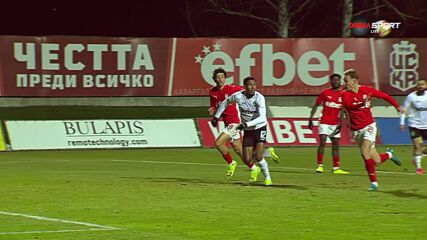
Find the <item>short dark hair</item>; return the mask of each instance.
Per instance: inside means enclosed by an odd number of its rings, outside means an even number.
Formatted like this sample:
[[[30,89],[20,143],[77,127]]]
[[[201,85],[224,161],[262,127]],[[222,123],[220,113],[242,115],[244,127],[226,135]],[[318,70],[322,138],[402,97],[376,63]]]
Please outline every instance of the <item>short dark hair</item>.
[[[359,79],[359,76],[356,70],[352,69],[349,69],[344,72],[344,77],[348,76],[353,79]]]
[[[336,73],[332,74],[328,77],[332,80],[334,77],[339,77],[337,78],[341,79],[341,75],[340,75]]]
[[[255,78],[250,76],[249,76],[245,78],[244,78],[243,82],[246,87],[247,83],[251,80],[254,80],[255,82]]]
[[[223,68],[218,68],[214,70],[213,73],[212,79],[215,80],[216,75],[219,73],[223,73],[226,78],[226,75],[227,77],[226,72]]]

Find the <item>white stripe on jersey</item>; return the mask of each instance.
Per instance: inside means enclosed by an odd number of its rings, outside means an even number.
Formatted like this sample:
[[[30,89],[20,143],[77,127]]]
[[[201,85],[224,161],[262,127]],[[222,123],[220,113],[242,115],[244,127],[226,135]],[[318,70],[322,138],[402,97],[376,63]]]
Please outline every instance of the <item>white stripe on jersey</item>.
[[[403,106],[407,112],[408,116],[408,126],[420,129],[427,129],[427,90],[423,95],[419,96],[414,92],[410,93],[406,98],[404,102]]]

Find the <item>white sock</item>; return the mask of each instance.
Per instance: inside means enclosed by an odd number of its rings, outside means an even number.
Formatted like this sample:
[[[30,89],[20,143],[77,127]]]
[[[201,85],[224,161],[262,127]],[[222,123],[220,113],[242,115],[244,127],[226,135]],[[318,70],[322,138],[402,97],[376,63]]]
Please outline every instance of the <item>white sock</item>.
[[[270,175],[267,161],[263,158],[259,163],[261,169],[265,177],[265,179],[270,179],[271,181],[271,177]]]
[[[378,186],[378,182],[371,182],[371,184]]]
[[[256,169],[256,164],[253,164],[251,168],[250,166],[250,169],[251,171]]]
[[[264,150],[263,155],[264,159],[266,157],[271,157],[270,152],[268,150]]]
[[[264,150],[263,154],[263,158],[267,157],[271,157],[270,152],[268,150]],[[252,157],[253,160],[256,161],[256,158],[255,151]]]
[[[391,152],[387,151],[386,150],[387,155],[388,153],[389,159],[392,158],[393,154]]]
[[[417,169],[423,168],[421,166],[421,160],[422,156],[421,155],[417,155],[415,156],[414,157],[414,162],[416,166],[416,170]]]

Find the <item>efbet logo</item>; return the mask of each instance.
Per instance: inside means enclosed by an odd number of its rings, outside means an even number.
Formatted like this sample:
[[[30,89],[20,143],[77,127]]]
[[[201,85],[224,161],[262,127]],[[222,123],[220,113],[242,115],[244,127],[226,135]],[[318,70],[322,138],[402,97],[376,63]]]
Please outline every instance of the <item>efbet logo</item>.
[[[402,41],[399,43],[393,44],[393,51],[390,55],[390,68],[393,70],[390,74],[390,85],[402,91],[406,91],[411,88],[415,87],[417,83],[418,77],[419,55],[417,51],[415,51],[416,45],[407,41]]]
[[[212,75],[213,70],[220,67],[232,76],[226,78],[226,84],[237,83],[243,86],[243,79],[248,76],[261,76],[262,86],[284,86],[290,83],[297,77],[306,85],[311,86],[320,86],[329,82],[329,76],[324,72],[344,72],[345,61],[356,61],[356,54],[353,52],[345,52],[345,43],[340,43],[330,55],[323,53],[325,52],[310,49],[300,55],[298,59],[287,52],[273,52],[273,43],[265,43],[261,44],[257,43],[247,44],[240,47],[240,52],[238,57],[234,57],[221,50],[223,46],[218,43],[211,46],[203,46],[201,53],[194,57],[196,64],[200,64],[201,74],[205,82],[211,85],[215,85]],[[234,46],[227,46],[228,50],[230,48],[238,49]],[[274,66],[280,64],[280,69]],[[235,76],[239,78],[235,82]]]

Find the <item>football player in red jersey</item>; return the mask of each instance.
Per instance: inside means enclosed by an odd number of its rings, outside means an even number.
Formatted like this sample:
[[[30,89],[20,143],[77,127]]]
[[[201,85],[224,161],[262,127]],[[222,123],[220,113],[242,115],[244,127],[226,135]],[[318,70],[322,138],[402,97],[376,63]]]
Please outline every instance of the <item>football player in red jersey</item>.
[[[309,119],[309,128],[313,129],[313,117],[319,105],[323,105],[322,113],[318,130],[320,142],[317,151],[317,165],[316,172],[320,173],[324,172],[323,165],[324,148],[328,136],[331,140],[332,144],[332,149],[333,167],[332,172],[335,174],[348,174],[349,172],[340,169],[339,144],[340,138],[340,130],[341,126],[340,121],[342,108],[341,89],[340,90],[341,76],[338,74],[333,74],[329,76],[331,87],[323,90],[317,98],[312,108]]]
[[[244,161],[242,149],[242,145],[240,139],[240,133],[233,130],[240,124],[240,117],[237,106],[233,103],[227,107],[221,116],[225,124],[225,127],[215,141],[215,145],[225,160],[228,164],[227,169],[227,178],[230,178],[234,173],[237,163],[232,158],[225,143],[230,142],[233,149],[249,168],[252,171],[256,171],[258,167],[252,162]],[[210,89],[210,102],[209,115],[214,115],[221,102],[236,92],[243,90],[242,87],[233,85],[225,84],[226,78],[226,73],[224,69],[218,68],[213,71],[213,79],[217,85]],[[273,148],[271,147],[265,151],[264,156],[270,157],[276,162],[278,161],[278,157],[275,153]],[[211,122],[213,127],[217,127],[218,119],[214,118]]]
[[[377,127],[371,112],[371,101],[373,97],[380,98],[385,100],[395,107],[398,112],[402,111],[399,105],[390,95],[371,87],[358,84],[359,75],[354,69],[349,69],[344,72],[344,81],[347,87],[342,93],[342,97],[343,105],[349,113],[350,129],[352,130],[353,136],[359,146],[362,157],[365,163],[365,167],[368,173],[371,183],[369,190],[375,192],[378,188],[378,184],[376,176],[375,165],[378,165],[390,159],[397,165],[401,165],[400,159],[394,155],[392,149],[387,149],[385,153],[379,154],[378,153],[375,148],[375,143],[377,132]]]

